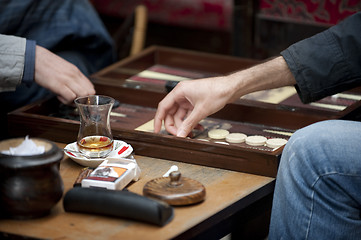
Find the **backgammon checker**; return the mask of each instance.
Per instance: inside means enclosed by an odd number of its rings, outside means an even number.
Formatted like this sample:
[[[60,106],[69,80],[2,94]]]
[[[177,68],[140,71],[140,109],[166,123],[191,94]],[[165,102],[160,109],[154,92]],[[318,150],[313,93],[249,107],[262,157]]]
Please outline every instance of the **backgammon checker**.
[[[199,182],[193,179],[182,177],[180,171],[174,171],[169,174],[169,177],[162,177],[154,179],[146,183],[143,189],[143,194],[148,197],[158,199],[168,203],[169,205],[178,206],[195,204],[200,202],[204,200],[206,194],[205,187]]]

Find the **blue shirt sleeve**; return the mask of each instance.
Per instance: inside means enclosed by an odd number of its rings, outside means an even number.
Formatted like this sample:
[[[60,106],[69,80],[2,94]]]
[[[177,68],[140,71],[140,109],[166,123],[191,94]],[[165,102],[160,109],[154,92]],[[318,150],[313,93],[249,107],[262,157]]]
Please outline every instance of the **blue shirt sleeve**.
[[[24,66],[24,70],[22,82],[28,85],[32,83],[34,81],[35,63],[35,56],[36,42],[32,40],[27,40],[26,42],[25,57]]]

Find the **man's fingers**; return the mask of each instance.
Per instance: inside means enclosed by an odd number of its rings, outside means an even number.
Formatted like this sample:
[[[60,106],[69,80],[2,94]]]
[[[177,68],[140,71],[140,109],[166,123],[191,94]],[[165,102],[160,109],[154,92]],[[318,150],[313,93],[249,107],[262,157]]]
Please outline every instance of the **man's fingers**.
[[[157,111],[154,118],[154,132],[157,133],[161,130],[163,120],[165,120],[166,115],[173,114],[177,111],[178,106],[175,102],[173,98],[169,95],[167,95],[158,105]]]
[[[60,86],[58,87],[60,88],[53,92],[58,96],[58,98],[62,103],[67,104],[71,103],[76,97],[76,95],[71,89],[66,86]]]
[[[43,87],[48,89],[58,95],[58,99],[64,103],[68,103],[74,100],[76,97],[90,95],[94,95],[95,91],[94,87],[90,80],[74,65],[44,48],[36,45],[35,69],[34,78],[36,83]]]
[[[61,96],[59,94],[57,97],[60,102],[64,104],[68,105],[72,102],[70,102]]]
[[[173,115],[167,115],[164,121],[165,127],[168,133],[173,134],[171,135],[176,135],[177,131],[177,128],[174,123],[175,123],[174,120]]]
[[[174,124],[177,129],[181,126],[187,113],[187,110],[183,108],[178,108],[177,112],[174,115]]]
[[[181,125],[178,129],[177,134],[177,136],[182,137],[186,137],[191,131],[202,119],[206,117],[207,116],[204,116],[202,109],[202,107],[195,107],[190,113],[184,120]]]
[[[93,85],[90,80],[77,69],[74,77],[70,82],[69,79],[65,79],[64,81],[67,86],[78,96],[84,96],[91,95],[95,94],[95,90]],[[65,76],[63,77],[67,77],[69,76]]]

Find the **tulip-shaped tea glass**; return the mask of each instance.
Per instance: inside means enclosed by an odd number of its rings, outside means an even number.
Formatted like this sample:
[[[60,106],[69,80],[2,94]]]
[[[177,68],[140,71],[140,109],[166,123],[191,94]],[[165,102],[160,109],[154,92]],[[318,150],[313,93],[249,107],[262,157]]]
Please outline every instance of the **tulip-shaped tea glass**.
[[[78,148],[81,153],[87,157],[92,158],[103,158],[107,156],[112,150],[113,146],[113,139],[110,126],[110,113],[115,100],[111,97],[98,95],[92,95],[94,96],[89,96],[77,98],[74,102],[75,102],[79,111],[80,119],[80,126],[78,134],[77,141]]]

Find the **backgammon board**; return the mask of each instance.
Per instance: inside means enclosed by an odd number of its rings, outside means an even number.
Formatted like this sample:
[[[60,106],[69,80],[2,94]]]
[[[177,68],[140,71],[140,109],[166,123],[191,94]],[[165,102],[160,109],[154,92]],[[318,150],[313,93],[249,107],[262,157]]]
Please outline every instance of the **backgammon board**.
[[[159,102],[179,81],[209,77],[226,74],[249,67],[260,62],[254,60],[154,46],[147,49],[135,56],[125,59],[110,66],[91,76],[98,94],[111,96],[116,99],[118,104],[113,108],[110,121],[114,138],[128,142],[133,146],[136,154],[250,173],[274,177],[276,176],[279,160],[283,147],[271,148],[265,145],[255,146],[244,143],[231,143],[224,140],[209,139],[208,132],[214,129],[225,129],[232,133],[243,133],[248,136],[261,135],[268,139],[277,138],[288,139],[294,131],[312,123],[328,119],[337,119],[355,115],[360,107],[361,91],[357,89],[324,99],[315,104],[309,105],[301,104],[293,88],[285,88],[248,95],[200,122],[202,128],[193,132],[190,138],[181,138],[169,135],[164,129],[160,134],[153,133],[153,126],[152,122]],[[79,126],[78,116],[74,107],[62,105],[56,98],[51,98],[20,108],[9,114],[8,119],[8,128],[11,136],[21,136],[42,137],[50,140],[67,143],[75,142]]]

